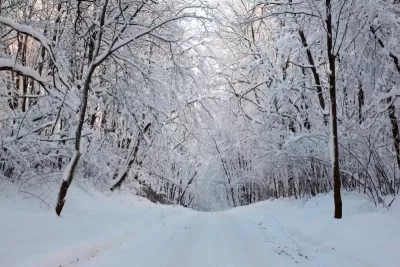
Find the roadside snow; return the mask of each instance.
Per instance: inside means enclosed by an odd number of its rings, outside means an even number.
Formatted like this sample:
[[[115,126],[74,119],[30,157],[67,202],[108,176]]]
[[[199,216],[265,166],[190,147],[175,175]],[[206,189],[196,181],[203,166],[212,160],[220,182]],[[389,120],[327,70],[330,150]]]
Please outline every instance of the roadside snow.
[[[3,217],[0,221],[0,266],[85,266],[188,267],[223,266],[233,267],[262,266],[282,267],[293,266],[399,266],[397,259],[397,251],[400,246],[400,234],[398,230],[400,223],[400,207],[396,202],[390,211],[375,207],[363,197],[355,194],[344,194],[344,220],[336,220],[332,219],[332,195],[321,195],[307,201],[293,200],[280,200],[268,201],[217,213],[202,213],[178,207],[156,205],[142,198],[120,194],[113,194],[109,196],[94,192],[89,194],[77,188],[72,188],[62,218],[58,218],[53,210],[49,210],[38,207],[32,199],[27,200],[19,197],[10,198],[0,195],[0,213]]]
[[[256,228],[255,233],[265,238],[266,242],[273,244],[275,250],[286,256],[307,266],[400,266],[396,257],[400,242],[400,232],[397,227],[400,223],[400,206],[395,206],[389,211],[383,208],[377,208],[364,196],[351,193],[343,193],[343,220],[333,220],[333,198],[331,194],[318,196],[307,201],[283,200],[258,203],[247,207],[242,207],[231,211],[232,215],[238,220],[244,221],[246,225],[251,225]]]

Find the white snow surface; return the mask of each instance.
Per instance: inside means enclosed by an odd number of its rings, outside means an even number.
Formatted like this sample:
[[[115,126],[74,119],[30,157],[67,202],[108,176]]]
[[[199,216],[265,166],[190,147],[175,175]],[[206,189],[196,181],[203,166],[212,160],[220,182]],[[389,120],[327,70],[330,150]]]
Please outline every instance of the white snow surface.
[[[53,211],[35,204],[36,199],[26,199],[19,195],[11,197],[0,192],[0,266],[8,267],[19,266],[58,267],[79,266],[192,267],[211,267],[216,266],[238,267],[269,266],[273,267],[302,266],[399,266],[398,253],[400,246],[400,206],[395,202],[390,210],[375,207],[363,196],[355,194],[343,194],[344,218],[340,220],[333,220],[332,195],[320,195],[307,201],[286,199],[263,202],[218,213],[201,213],[180,207],[166,206],[151,203],[145,199],[129,195],[119,194],[106,195],[96,192],[87,193],[75,187],[70,192],[61,218],[57,217]]]

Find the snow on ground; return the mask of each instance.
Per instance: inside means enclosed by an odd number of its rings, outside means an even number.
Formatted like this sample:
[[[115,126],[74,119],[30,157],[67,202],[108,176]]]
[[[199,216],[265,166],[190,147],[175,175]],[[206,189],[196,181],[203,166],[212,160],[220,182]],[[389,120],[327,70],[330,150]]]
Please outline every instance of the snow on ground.
[[[33,199],[24,199],[19,196],[7,197],[0,193],[0,266],[8,267],[19,266],[56,267],[78,266],[193,267],[203,267],[224,266],[229,267],[330,266],[398,266],[397,251],[400,246],[400,206],[395,202],[391,211],[374,207],[365,197],[355,194],[347,194],[343,195],[344,205],[344,220],[332,220],[332,195],[321,195],[307,201],[295,200],[280,200],[268,201],[217,213],[202,213],[179,207],[156,205],[142,198],[120,194],[114,194],[110,196],[94,192],[90,194],[75,187],[69,194],[62,218],[58,218],[53,210],[40,208]]]

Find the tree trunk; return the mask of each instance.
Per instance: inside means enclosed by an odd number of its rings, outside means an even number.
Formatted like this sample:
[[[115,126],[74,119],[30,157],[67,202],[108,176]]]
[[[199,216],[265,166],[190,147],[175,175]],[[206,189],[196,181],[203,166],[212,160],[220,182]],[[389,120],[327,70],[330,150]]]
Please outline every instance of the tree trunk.
[[[397,118],[395,112],[395,108],[393,102],[389,107],[388,112],[389,110],[389,117],[391,125],[392,131],[392,137],[396,154],[396,158],[399,169],[400,169],[400,143],[399,128]],[[388,100],[391,101],[391,100],[392,99]]]
[[[120,187],[127,177],[129,172],[131,169],[134,163],[136,162],[137,158],[138,151],[140,146],[141,140],[142,139],[144,134],[147,132],[151,125],[151,123],[149,123],[145,126],[144,130],[139,132],[136,144],[134,148],[133,149],[132,155],[125,170],[118,180],[110,189],[112,191]]]
[[[234,192],[231,181],[229,173],[226,166],[226,162],[223,158],[216,141],[214,137],[210,134],[211,138],[212,138],[215,145],[217,151],[220,157],[220,158],[225,175],[226,175],[229,186],[229,190],[232,198],[232,200],[234,207],[237,207],[236,201],[235,199]],[[228,198],[228,203],[229,201],[229,196]],[[228,196],[228,193],[227,194]]]
[[[24,76],[22,78],[21,95],[22,99],[21,100],[21,108],[22,112],[26,112],[27,108],[27,103],[28,99],[25,96],[27,95],[28,89],[28,77]],[[27,66],[27,49],[28,37],[29,36],[26,35],[22,36],[22,44],[21,59],[21,63],[23,66]]]
[[[363,116],[362,111],[364,104],[365,100],[364,99],[364,93],[362,85],[362,84],[360,81],[359,89],[357,93],[358,101],[358,114],[359,124],[362,124],[363,122]]]
[[[178,200],[178,204],[181,205],[183,204],[183,200],[188,188],[193,182],[195,177],[196,177],[197,173],[197,171],[195,171],[195,173],[193,175],[190,179],[188,183],[183,191],[180,195],[179,199]]]
[[[86,112],[88,101],[88,96],[90,85],[91,79],[95,69],[95,67],[91,67],[87,76],[85,82],[83,89],[83,96],[79,113],[79,119],[75,136],[75,153],[77,156],[72,158],[68,166],[65,171],[64,178],[60,190],[57,203],[56,210],[57,215],[60,216],[62,210],[65,202],[65,197],[67,193],[69,187],[72,182],[74,173],[79,161],[80,155],[81,157],[80,147],[83,127],[85,119]]]
[[[75,170],[80,158],[81,154],[78,152],[72,157],[66,171],[68,176],[63,180],[58,197],[58,201],[55,209],[58,216],[60,216],[61,213],[64,206],[68,189],[71,183],[72,183],[74,170]]]
[[[65,202],[65,198],[69,187],[71,184],[74,177],[74,173],[79,161],[81,155],[80,148],[83,127],[85,120],[86,113],[88,102],[88,97],[90,86],[91,81],[94,73],[96,69],[102,62],[96,62],[98,63],[91,62],[89,66],[87,74],[85,78],[83,88],[83,94],[80,107],[79,114],[79,118],[75,136],[75,156],[71,160],[68,166],[64,172],[64,176],[62,184],[60,190],[57,203],[56,210],[57,215],[60,216],[62,210]],[[99,20],[99,28],[97,32],[96,42],[96,48],[95,53],[96,57],[99,54],[102,37],[102,28],[105,22],[105,12],[109,1],[105,1]]]
[[[396,115],[395,114],[395,108],[394,103],[392,103],[389,108],[389,118],[391,123],[392,129],[392,138],[394,143],[394,147],[396,152],[397,163],[400,169],[400,144],[399,127]],[[399,74],[400,74],[400,61],[396,54],[392,53],[394,52],[389,51],[389,55],[392,59],[396,69]],[[382,39],[380,39],[377,35],[377,31],[378,30],[374,29],[371,25],[370,30],[374,35],[377,41],[382,48],[385,48],[385,45]],[[387,102],[391,102],[392,98],[388,98]]]
[[[338,219],[342,219],[342,213],[341,186],[339,160],[338,138],[337,123],[337,117],[336,94],[336,74],[335,70],[336,68],[335,63],[336,57],[334,53],[333,40],[333,36],[332,29],[333,31],[332,20],[332,11],[331,0],[326,0],[326,14],[327,40],[327,44],[329,67],[329,87],[331,106],[331,136],[332,168],[334,184],[334,206],[335,204],[334,218]]]
[[[309,47],[303,30],[299,30],[298,32],[300,36],[303,47],[306,49],[307,58],[310,65],[316,87],[318,97],[320,105],[322,110],[325,111],[325,101],[323,95],[322,85],[320,77],[316,67],[315,64],[311,51]],[[324,124],[327,125],[328,121],[326,116],[324,113]]]

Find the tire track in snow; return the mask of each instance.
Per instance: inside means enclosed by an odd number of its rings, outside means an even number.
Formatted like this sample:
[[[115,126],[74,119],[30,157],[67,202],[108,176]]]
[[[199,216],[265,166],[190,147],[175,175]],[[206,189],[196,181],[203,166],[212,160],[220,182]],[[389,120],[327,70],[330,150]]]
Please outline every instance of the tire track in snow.
[[[230,221],[233,227],[234,232],[238,237],[240,241],[241,247],[246,253],[248,261],[252,265],[245,265],[248,266],[264,266],[267,264],[270,266],[293,266],[295,260],[284,257],[284,255],[276,253],[275,247],[271,244],[264,241],[263,236],[261,229],[257,228],[251,228],[251,224],[244,221],[240,218],[234,217],[233,218],[231,214],[227,213],[223,215]]]
[[[170,219],[164,224],[155,224],[146,231],[134,238],[129,239],[118,246],[109,249],[97,257],[93,258],[88,261],[84,262],[79,266],[87,267],[92,266],[96,267],[103,266],[129,266],[134,262],[134,266],[143,267],[165,266],[169,258],[175,250],[177,242],[185,236],[184,231],[187,226],[193,219],[195,213],[191,212],[184,212]],[[182,256],[177,258],[182,258]]]
[[[200,213],[195,216],[190,217],[180,229],[177,229],[173,237],[170,241],[171,242],[164,245],[170,247],[163,254],[166,258],[166,267],[190,266],[194,266],[193,261],[194,255],[197,251],[202,238],[207,235],[202,215]]]
[[[331,266],[349,266],[349,262],[353,267],[374,267],[380,264],[371,263],[366,261],[362,258],[352,253],[333,246],[323,241],[311,236],[305,234],[298,229],[286,225],[276,217],[270,214],[265,214],[264,219],[268,220],[261,223],[247,219],[247,225],[253,225],[253,227],[258,227],[263,230],[263,234],[268,242],[275,244],[274,250],[281,255],[285,255],[300,263],[304,263],[306,267],[313,266],[321,266],[316,262],[325,262],[324,267]],[[299,261],[298,258],[304,258],[310,261]],[[288,248],[295,253],[293,254],[288,252]],[[288,242],[281,242],[286,240]]]
[[[328,266],[340,266],[347,265],[351,262],[351,266],[370,267],[374,267],[379,266],[379,264],[371,263],[366,261],[362,258],[352,253],[330,245],[323,241],[319,240],[314,237],[307,235],[303,233],[298,229],[292,228],[288,226],[282,225],[282,228],[293,238],[306,245],[309,249],[313,249],[315,257],[328,258],[324,261],[332,265],[325,265]]]
[[[51,266],[64,267],[78,265],[91,260],[93,258],[107,251],[122,245],[124,243],[132,239],[138,238],[156,226],[165,224],[166,220],[170,220],[182,214],[178,211],[166,216],[164,212],[156,215],[149,220],[142,221],[139,225],[132,224],[132,225],[127,224],[123,226],[123,230],[119,230],[115,233],[105,236],[98,240],[92,240],[89,242],[74,244],[58,251],[48,259],[42,261],[41,263],[33,266],[42,267]],[[132,230],[126,230],[128,229],[134,229]]]

